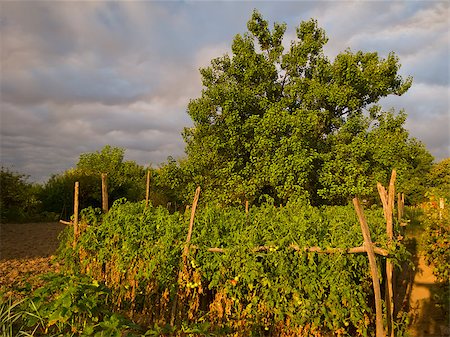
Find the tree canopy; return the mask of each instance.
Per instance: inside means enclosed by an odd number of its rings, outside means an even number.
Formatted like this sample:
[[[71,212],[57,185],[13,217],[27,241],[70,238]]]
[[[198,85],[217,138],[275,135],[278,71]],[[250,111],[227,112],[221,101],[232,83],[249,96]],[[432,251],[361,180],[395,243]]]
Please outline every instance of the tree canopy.
[[[259,12],[254,11],[247,25],[248,33],[236,35],[231,46],[232,54],[213,59],[210,66],[200,69],[204,89],[200,97],[190,101],[187,111],[193,121],[193,127],[184,130],[187,158],[183,169],[192,176],[192,184],[202,185],[205,197],[225,203],[240,203],[246,200],[257,202],[262,198],[270,198],[282,204],[293,198],[306,198],[315,204],[328,203],[345,203],[353,195],[368,196],[374,193],[375,179],[386,183],[392,168],[396,167],[404,173],[402,188],[408,189],[408,179],[427,172],[432,164],[432,157],[420,142],[410,138],[404,126],[406,116],[403,112],[383,111],[376,104],[383,96],[404,94],[412,84],[412,78],[402,78],[399,74],[399,58],[392,52],[384,59],[376,53],[346,50],[331,60],[325,55],[323,49],[328,40],[324,30],[313,19],[300,23],[296,30],[296,40],[291,42],[289,49],[285,51],[282,42],[287,25],[275,23],[271,30]]]

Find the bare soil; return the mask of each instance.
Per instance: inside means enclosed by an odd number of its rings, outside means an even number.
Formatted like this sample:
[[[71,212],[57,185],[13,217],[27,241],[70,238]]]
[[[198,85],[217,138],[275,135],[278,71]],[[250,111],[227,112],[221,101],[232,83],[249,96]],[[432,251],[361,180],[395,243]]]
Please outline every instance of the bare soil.
[[[59,265],[52,262],[53,255],[58,247],[58,235],[64,229],[64,225],[57,223],[28,223],[26,224],[0,224],[0,288],[13,289],[22,286],[23,280],[29,279],[40,274],[50,272],[55,272],[59,270]]]

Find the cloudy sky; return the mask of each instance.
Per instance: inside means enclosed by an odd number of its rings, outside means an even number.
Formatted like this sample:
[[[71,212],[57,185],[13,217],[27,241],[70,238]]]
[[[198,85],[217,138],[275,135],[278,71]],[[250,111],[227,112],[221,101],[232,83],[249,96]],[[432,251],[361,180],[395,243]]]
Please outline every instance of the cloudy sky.
[[[192,123],[186,111],[188,101],[199,96],[202,90],[198,69],[208,65],[211,59],[229,52],[234,34],[246,32],[246,23],[255,7],[271,22],[285,22],[288,26],[284,42],[287,47],[295,35],[295,27],[303,20],[315,17],[330,39],[325,51],[331,59],[345,49],[379,52],[383,57],[393,50],[400,58],[402,75],[415,77],[413,86],[405,96],[384,99],[382,103],[385,108],[405,109],[409,117],[406,125],[411,135],[423,141],[438,161],[449,156],[449,114],[450,6],[448,1],[345,1],[311,2],[303,1],[225,2],[155,1],[97,2],[79,1],[2,1],[0,5],[1,61],[0,75],[1,123],[0,153],[1,165],[30,175],[30,180],[43,182],[52,174],[61,172],[75,165],[80,153],[100,150],[106,144],[126,148],[126,160],[134,160],[143,165],[162,163],[169,155],[183,157],[184,145],[180,132]]]

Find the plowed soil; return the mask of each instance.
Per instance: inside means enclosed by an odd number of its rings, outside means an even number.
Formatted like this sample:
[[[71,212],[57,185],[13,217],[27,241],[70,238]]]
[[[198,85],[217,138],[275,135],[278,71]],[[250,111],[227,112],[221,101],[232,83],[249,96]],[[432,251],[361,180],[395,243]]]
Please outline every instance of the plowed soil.
[[[13,288],[18,287],[20,282],[24,279],[30,278],[39,274],[49,272],[56,272],[59,268],[58,264],[52,263],[51,261],[59,243],[58,238],[59,233],[64,229],[64,225],[57,223],[28,223],[26,224],[0,224],[0,288]]]

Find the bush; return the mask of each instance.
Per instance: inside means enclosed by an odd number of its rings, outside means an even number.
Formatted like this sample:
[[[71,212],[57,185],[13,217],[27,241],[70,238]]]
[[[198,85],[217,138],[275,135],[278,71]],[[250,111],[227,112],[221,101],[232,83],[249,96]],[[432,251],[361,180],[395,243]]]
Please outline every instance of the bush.
[[[434,194],[428,194],[429,200],[422,204],[423,210],[423,215],[422,220],[425,226],[425,231],[424,235],[425,243],[425,256],[428,264],[432,266],[434,274],[437,280],[442,286],[442,291],[437,296],[438,303],[443,307],[447,316],[449,312],[449,295],[450,269],[450,226],[448,206],[447,200]],[[444,208],[441,208],[441,199],[444,203]]]
[[[111,311],[110,290],[102,284],[85,275],[46,274],[41,277],[44,285],[29,293],[27,298],[14,302],[11,298],[0,305],[0,322],[3,326],[1,331],[5,337],[14,336],[115,336],[139,336],[131,331],[140,328],[122,315]]]
[[[0,222],[20,222],[31,221],[39,218],[38,214],[39,214],[41,204],[37,196],[39,192],[40,186],[27,182],[28,176],[23,174],[11,171],[7,168],[2,167],[0,173]]]

